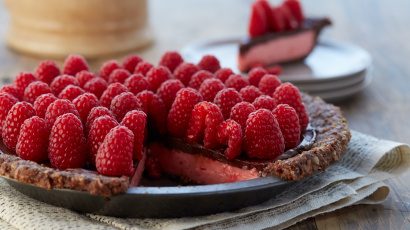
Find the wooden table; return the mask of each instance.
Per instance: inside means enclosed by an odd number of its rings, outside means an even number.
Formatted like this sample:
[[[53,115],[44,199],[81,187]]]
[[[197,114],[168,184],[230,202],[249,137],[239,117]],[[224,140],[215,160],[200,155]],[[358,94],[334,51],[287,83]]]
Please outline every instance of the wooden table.
[[[325,36],[329,38],[352,42],[363,47],[369,51],[373,58],[373,67],[374,81],[367,89],[339,105],[349,120],[351,128],[366,133],[382,138],[390,139],[402,142],[410,142],[410,124],[409,120],[410,108],[410,45],[410,32],[409,28],[410,20],[410,1],[404,0],[389,1],[385,0],[339,0],[335,1],[315,0],[305,0],[303,4],[308,15],[326,15],[332,17],[334,24],[333,28],[327,31]],[[144,50],[136,52],[155,64],[163,52],[167,50],[179,50],[187,44],[199,39],[210,38],[222,38],[230,36],[241,36],[245,34],[251,0],[197,0],[193,1],[183,0],[164,1],[150,0],[151,23],[155,33],[155,41],[154,45]],[[382,205],[359,205],[309,219],[290,228],[293,229],[397,229],[408,228],[410,215],[410,184],[406,182],[410,177],[410,172],[398,178],[392,179],[387,182],[392,188],[390,195]],[[2,76],[12,76],[22,70],[32,70],[39,59],[23,56],[10,51],[5,47],[4,42],[0,42],[0,67]],[[4,36],[8,19],[4,7],[0,7],[0,38],[4,40]],[[101,60],[91,60],[91,64],[94,68],[101,63]]]

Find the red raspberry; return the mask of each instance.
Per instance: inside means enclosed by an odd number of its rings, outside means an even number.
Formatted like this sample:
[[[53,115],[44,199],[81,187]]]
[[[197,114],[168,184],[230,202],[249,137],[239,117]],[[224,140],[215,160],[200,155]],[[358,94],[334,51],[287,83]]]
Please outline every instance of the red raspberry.
[[[119,83],[113,83],[112,85],[111,83],[101,96],[100,98],[100,102],[102,106],[109,108],[111,104],[113,98],[118,95],[124,92],[128,92],[128,89],[123,84]]]
[[[111,111],[108,108],[100,106],[99,106],[92,108],[87,118],[86,127],[86,133],[88,133],[89,129],[90,129],[92,124],[96,118],[107,115],[113,118],[115,118]]]
[[[158,131],[161,134],[165,133],[166,129],[166,117],[167,113],[164,102],[163,102],[159,96],[150,91],[145,90],[141,92],[136,96],[139,101],[141,105],[142,110],[147,114],[151,122],[149,123],[153,125],[154,130]]]
[[[143,59],[137,55],[130,55],[126,57],[125,58],[122,63],[123,67],[127,70],[130,72],[128,73],[133,73],[137,64],[144,60]]]
[[[171,107],[177,93],[180,89],[184,88],[184,86],[182,82],[180,80],[176,79],[170,79],[161,84],[157,91],[157,94],[162,100],[163,101],[167,111],[169,111]]]
[[[296,111],[298,115],[301,129],[302,134],[303,133],[307,126],[309,122],[309,117],[306,109],[302,101],[301,95],[299,90],[297,87],[290,83],[284,83],[276,89],[273,95],[274,99],[276,100],[277,104],[287,104],[294,108]]]
[[[264,109],[260,109],[250,114],[246,122],[245,135],[245,141],[246,151],[247,155],[251,158],[266,159],[274,159],[283,153],[285,148],[284,139],[283,137],[277,121],[276,120],[271,111]]]
[[[36,116],[34,116],[25,120],[21,127],[16,147],[16,152],[19,157],[25,160],[30,160],[39,163],[41,163],[48,160],[48,155],[47,150],[49,138],[50,130],[45,120]]]
[[[274,99],[271,97],[267,95],[262,95],[255,99],[254,103],[253,101],[254,108],[258,110],[263,108],[271,111],[276,107],[276,103]]]
[[[166,52],[161,58],[159,64],[160,66],[164,66],[167,67],[172,73],[182,62],[183,64],[183,59],[179,53],[175,51],[168,51],[170,52]]]
[[[210,102],[203,101],[195,105],[192,111],[190,120],[186,136],[187,140],[192,143],[201,143],[203,138],[203,143],[205,148],[209,148],[213,149],[217,147],[219,142],[217,134],[219,126],[223,121],[223,116],[220,108],[216,105]]]
[[[141,74],[132,74],[125,82],[124,84],[128,89],[131,92],[135,95],[144,90],[146,90],[149,88],[149,84],[145,77]]]
[[[110,131],[107,135],[98,151],[96,158],[96,166],[98,173],[108,176],[130,176],[134,173],[133,162],[133,144],[134,136],[131,130],[124,126],[117,126]]]
[[[262,93],[263,93],[266,95],[272,96],[273,93],[277,87],[281,85],[281,81],[280,80],[276,75],[267,74],[263,76],[260,81],[258,87]]]
[[[163,82],[171,78],[171,73],[167,67],[161,66],[157,66],[159,67],[154,67],[150,69],[148,73],[146,75],[146,80],[148,81],[149,85],[149,89],[155,92]]]
[[[49,105],[55,101],[56,99],[57,101],[57,97],[53,96],[55,95],[51,93],[46,93],[48,94],[44,94],[38,97],[37,98],[34,103],[33,106],[36,112],[37,116],[38,116],[41,118],[45,118],[46,111]]]
[[[0,93],[7,93],[13,96],[19,100],[21,100],[23,96],[19,91],[15,85],[11,84],[7,84],[3,85],[0,89]]]
[[[195,90],[191,88],[183,88],[177,92],[175,99],[172,105],[167,118],[167,123],[168,131],[172,136],[181,138],[184,137],[191,117],[191,112],[194,107],[198,102],[202,101],[201,95]]]
[[[99,102],[97,98],[94,94],[89,93],[85,93],[77,97],[72,101],[78,112],[83,123],[84,124],[86,124],[87,120],[87,118],[92,108],[99,106]]]
[[[242,98],[238,92],[235,89],[231,88],[226,88],[228,89],[224,89],[217,93],[214,99],[214,103],[219,106],[223,114],[225,119],[228,119],[230,116],[231,110],[233,106],[240,102],[242,102]]]
[[[75,76],[79,83],[79,86],[83,88],[86,83],[90,80],[96,77],[94,73],[84,70],[79,72]]]
[[[50,161],[51,165],[56,168],[63,170],[69,168],[81,168],[85,165],[87,158],[87,151],[86,138],[84,137],[82,124],[79,118],[73,114],[70,113],[59,116],[52,127],[49,139],[48,154]]]
[[[39,96],[43,94],[51,93],[51,89],[50,88],[46,83],[40,81],[37,81],[30,83],[27,87],[24,92],[24,100],[32,104],[36,99]]]
[[[191,63],[182,63],[174,70],[174,74],[175,78],[180,80],[185,86],[188,86],[189,82],[190,82],[191,78],[196,72],[200,71],[199,67]]]
[[[211,55],[206,55],[204,56],[203,56],[198,64],[198,65],[202,70],[206,70],[212,73],[214,73],[221,68],[220,65],[219,61],[215,56]]]
[[[18,99],[11,95],[7,93],[0,93],[0,136],[1,138],[2,130],[6,117],[12,106],[18,102]]]
[[[286,104],[280,104],[273,110],[273,114],[278,122],[279,126],[284,138],[285,146],[286,149],[290,149],[295,147],[299,144],[300,140],[301,132],[298,115],[294,108],[293,108]]]
[[[144,112],[136,110],[132,110],[125,115],[121,123],[121,125],[123,125],[130,129],[133,132],[134,136],[134,145],[133,158],[135,159],[142,160],[143,156],[143,147],[145,136],[146,124],[147,116]]]
[[[127,70],[123,69],[116,69],[110,74],[108,83],[110,84],[113,83],[118,82],[122,84],[124,83],[126,79],[130,76],[130,74]]]
[[[97,77],[90,80],[84,85],[83,89],[88,92],[93,93],[98,98],[100,98],[103,93],[107,88],[108,84],[107,83],[104,79]]]
[[[262,92],[256,87],[252,85],[250,85],[241,89],[240,92],[239,92],[244,101],[250,102],[251,103],[258,97],[262,95]]]
[[[230,88],[234,88],[238,91],[243,88],[249,85],[249,84],[246,78],[243,77],[239,74],[234,74],[230,76],[225,82],[226,87]]]
[[[138,100],[132,93],[128,92],[124,92],[114,97],[111,103],[110,108],[110,109],[118,121],[122,120],[126,113],[132,110],[139,110],[141,107],[140,103]]]
[[[264,75],[268,74],[268,72],[262,67],[254,67],[249,71],[248,76],[249,83],[254,86],[258,87],[260,81]]]
[[[79,96],[85,93],[85,91],[81,88],[78,86],[73,85],[69,85],[57,96],[62,99],[66,99],[70,101],[72,101]]]
[[[35,75],[39,80],[49,84],[54,80],[54,78],[60,75],[60,70],[56,63],[53,61],[49,60],[45,60],[45,61],[40,62],[35,71]]]
[[[25,120],[35,115],[35,111],[33,107],[29,103],[25,102],[19,102],[14,104],[8,113],[4,122],[2,133],[3,142],[8,149],[14,151],[16,146],[21,126]]]
[[[111,60],[104,62],[101,67],[99,71],[99,76],[103,78],[106,82],[107,80],[108,82],[110,74],[115,70],[121,68],[120,64],[115,60]]]
[[[257,1],[252,4],[252,8],[251,13],[248,29],[248,34],[249,32],[250,37],[257,37],[263,35],[268,32],[268,15],[267,15],[263,5],[263,1]]]
[[[103,116],[102,116],[95,119],[90,128],[88,135],[88,146],[90,151],[89,154],[89,159],[93,166],[94,164],[95,166],[95,161],[98,150],[100,147],[106,136],[110,131],[110,130],[119,125],[117,121],[113,118],[107,115]]]
[[[60,75],[54,79],[50,85],[50,87],[52,91],[55,95],[59,95],[63,89],[69,85],[72,85],[79,86],[79,82],[78,81],[75,77],[68,75]]]
[[[77,74],[79,72],[83,70],[88,70],[89,68],[85,58],[79,55],[69,55],[65,60],[63,66],[63,74],[71,75],[73,76]]]
[[[200,70],[194,74],[189,82],[188,86],[195,89],[199,89],[199,88],[204,80],[212,78],[214,78],[214,75],[208,71],[204,70]]]
[[[231,119],[229,119],[221,123],[218,129],[218,137],[219,143],[223,144],[227,146],[226,150],[224,152],[225,156],[228,160],[232,160],[236,158],[241,154],[242,142],[242,138],[243,136],[241,126],[235,121]]]
[[[37,80],[35,76],[31,73],[25,72],[20,72],[16,77],[14,81],[14,84],[19,91],[19,94],[22,95],[24,94],[24,90],[26,89],[29,84]]]
[[[230,115],[230,118],[240,124],[243,130],[245,130],[246,124],[249,114],[255,111],[255,108],[251,103],[247,102],[241,102],[232,107]]]
[[[287,6],[290,10],[293,16],[297,21],[300,26],[303,23],[304,17],[304,16],[300,1],[298,0],[285,0],[283,4]]]
[[[79,114],[75,107],[73,103],[66,99],[58,99],[49,105],[46,111],[45,118],[49,126],[51,127],[54,123],[58,117],[64,114],[71,113],[79,117]]]
[[[151,63],[144,61],[140,61],[142,62],[139,62],[135,68],[134,72],[132,73],[137,74],[142,74],[143,76],[147,76],[146,75],[151,68],[153,68],[153,65]]]
[[[220,80],[215,78],[210,78],[212,79],[206,79],[201,85],[199,89],[199,92],[202,96],[205,101],[213,102],[215,97],[218,92],[225,88],[225,86]]]
[[[223,68],[219,69],[219,70],[215,72],[215,77],[219,79],[223,82],[225,82],[229,77],[230,76],[235,73],[231,70],[233,69],[227,68]]]

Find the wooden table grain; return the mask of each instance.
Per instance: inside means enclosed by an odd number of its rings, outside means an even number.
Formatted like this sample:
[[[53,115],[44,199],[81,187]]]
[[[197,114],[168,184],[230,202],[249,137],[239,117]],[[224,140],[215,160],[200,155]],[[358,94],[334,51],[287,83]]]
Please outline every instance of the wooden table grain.
[[[338,104],[348,119],[351,128],[378,137],[408,143],[410,142],[410,30],[410,0],[397,0],[393,1],[383,0],[303,0],[307,15],[325,15],[331,17],[334,23],[333,27],[323,35],[330,38],[354,43],[368,50],[373,58],[373,71],[374,79],[371,85],[362,92],[347,100]],[[158,0],[150,0],[150,16],[151,24],[155,34],[155,43],[147,49],[135,51],[147,60],[157,63],[160,56],[165,50],[179,50],[189,43],[198,40],[208,38],[221,38],[235,36],[241,36],[245,34],[251,0],[197,0],[193,1],[185,0],[162,1]],[[388,199],[380,205],[358,205],[308,219],[290,228],[297,229],[410,229],[410,172],[399,177],[387,181],[392,189]],[[13,76],[18,72],[24,70],[32,70],[40,58],[28,57],[9,50],[4,43],[4,38],[7,28],[8,17],[3,5],[0,9],[0,77],[7,76]],[[94,69],[100,64],[102,60],[90,60],[91,65]]]

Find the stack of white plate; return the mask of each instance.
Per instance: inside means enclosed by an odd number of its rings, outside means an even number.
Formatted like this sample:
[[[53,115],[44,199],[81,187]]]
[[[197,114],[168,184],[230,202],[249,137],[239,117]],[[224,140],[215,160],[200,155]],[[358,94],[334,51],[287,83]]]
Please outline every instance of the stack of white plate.
[[[303,61],[283,65],[283,72],[280,76],[281,80],[291,82],[296,85],[303,91],[315,96],[319,96],[325,100],[330,101],[335,101],[344,99],[360,91],[370,84],[372,79],[371,70],[371,58],[367,51],[355,45],[346,43],[331,41],[320,41],[310,55]],[[239,38],[227,39],[201,42],[190,45],[183,49],[182,53],[187,61],[198,62],[203,55],[208,54],[213,54],[219,59],[222,67],[229,67],[237,71],[236,62]]]

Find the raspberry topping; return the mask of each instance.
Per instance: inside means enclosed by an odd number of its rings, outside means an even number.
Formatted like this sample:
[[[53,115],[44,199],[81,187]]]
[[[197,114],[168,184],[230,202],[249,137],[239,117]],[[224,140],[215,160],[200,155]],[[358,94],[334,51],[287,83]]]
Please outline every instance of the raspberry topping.
[[[241,89],[240,92],[239,92],[243,100],[251,103],[258,97],[262,95],[262,93],[259,89],[252,85],[250,85]]]
[[[37,116],[38,116],[41,118],[45,118],[45,116],[48,106],[56,100],[57,100],[57,97],[53,96],[55,95],[51,93],[46,93],[48,94],[44,94],[38,97],[37,98],[34,103],[33,106],[36,112]]]
[[[273,114],[278,122],[279,126],[284,138],[285,146],[286,149],[290,149],[296,147],[298,144],[300,140],[301,132],[298,115],[297,114],[294,108],[293,108],[288,105],[284,104],[280,104],[274,109]]]
[[[243,130],[245,130],[246,124],[249,114],[255,111],[255,108],[251,103],[247,102],[241,102],[232,107],[230,115],[230,118],[240,124]]]
[[[64,114],[71,113],[79,117],[79,114],[75,107],[73,103],[66,99],[57,99],[49,105],[46,111],[45,118],[49,126],[52,126],[58,117]]]
[[[190,63],[182,63],[174,70],[174,74],[175,78],[180,80],[185,86],[188,86],[189,82],[190,82],[191,78],[194,74],[200,70],[199,67],[194,64]]]
[[[214,78],[214,76],[211,72],[204,70],[200,70],[194,74],[189,82],[188,86],[195,89],[199,89],[199,88],[204,80],[212,78]]]
[[[96,107],[92,108],[87,118],[86,127],[86,132],[87,134],[91,127],[91,126],[95,119],[96,119],[99,117],[107,115],[113,118],[115,118],[113,114],[110,110],[105,107],[99,106]]]
[[[83,89],[88,92],[92,93],[98,97],[96,98],[100,98],[103,93],[107,88],[108,84],[107,83],[104,79],[97,77],[90,80],[84,85]]]
[[[123,125],[130,129],[133,132],[134,136],[134,145],[133,158],[136,159],[141,160],[143,157],[143,145],[146,134],[145,129],[146,131],[147,116],[144,112],[136,110],[132,110],[126,114],[121,122],[121,125]]]
[[[40,81],[37,81],[30,83],[27,87],[24,92],[24,100],[30,103],[34,103],[37,97],[43,94],[51,93],[51,89],[50,88],[46,83]]]
[[[19,100],[21,100],[23,96],[24,95],[20,93],[20,92],[15,85],[11,84],[7,84],[3,85],[0,89],[0,93],[7,93],[13,96]]]
[[[18,99],[11,95],[7,93],[0,93],[0,135],[1,137],[3,127],[5,122],[6,117],[12,106],[18,102]]]
[[[85,93],[77,97],[72,101],[78,112],[80,116],[80,118],[84,125],[87,121],[87,118],[92,108],[99,106],[99,102],[97,98],[94,94],[89,93]]]
[[[120,83],[113,83],[112,85],[111,83],[101,96],[100,100],[101,106],[103,106],[109,108],[114,97],[120,94],[128,91],[127,87]]]
[[[151,68],[153,68],[153,65],[151,63],[144,61],[140,61],[142,62],[139,62],[135,68],[134,72],[132,73],[137,74],[142,74],[143,76],[147,76],[146,75]]]
[[[149,88],[149,84],[145,77],[141,74],[132,74],[125,82],[124,84],[128,89],[131,92],[135,95],[144,90],[146,90]]]
[[[251,37],[256,37],[262,35],[264,35],[268,30],[268,22],[267,20],[268,16],[263,5],[265,1],[261,0],[263,1],[257,1],[252,4],[252,6],[250,20],[248,28],[248,32]]]
[[[99,71],[99,75],[106,81],[110,80],[109,79],[110,74],[115,70],[121,68],[120,64],[115,60],[110,60],[105,62],[104,62],[101,67]]]
[[[78,86],[73,85],[69,85],[57,96],[62,99],[66,99],[70,101],[72,101],[79,96],[85,93],[85,91],[81,88]]]
[[[207,79],[203,81],[199,89],[199,92],[202,96],[205,101],[213,102],[215,97],[218,92],[225,88],[225,86],[220,80],[215,78],[210,78],[212,79]]]
[[[35,75],[37,78],[37,79],[46,83],[49,84],[54,80],[54,78],[60,75],[60,70],[54,61],[49,60],[45,60],[45,61],[40,62],[35,71]]]
[[[170,79],[161,84],[157,91],[157,94],[162,100],[163,101],[167,111],[169,111],[175,98],[178,91],[184,87],[183,83],[180,80],[176,79]]]
[[[264,75],[268,74],[268,73],[264,68],[260,67],[256,67],[254,68],[253,68],[249,71],[248,76],[249,83],[254,86],[258,87],[260,81]]]
[[[83,88],[86,83],[90,80],[96,77],[94,73],[84,70],[79,72],[78,72],[75,77],[76,77],[77,81],[78,79],[79,86]]]
[[[14,84],[18,90],[20,95],[23,95],[24,93],[24,91],[29,84],[37,80],[35,76],[31,73],[25,72],[20,72],[16,77],[14,81]]]
[[[113,83],[118,82],[123,84],[125,81],[130,75],[130,74],[127,70],[123,69],[116,69],[110,74],[109,78],[108,83]]]
[[[267,95],[272,96],[273,93],[278,86],[280,86],[281,82],[279,78],[276,75],[266,74],[261,79],[258,86],[261,92]]]
[[[83,70],[87,70],[89,69],[88,65],[86,61],[83,56],[77,55],[69,55],[65,60],[63,66],[63,74],[71,75],[73,76],[77,74],[79,72]]]
[[[136,96],[141,105],[142,110],[147,114],[150,120],[149,124],[152,124],[154,131],[156,131],[160,133],[161,134],[165,133],[166,129],[166,117],[167,113],[164,102],[163,102],[159,96],[150,91],[145,90],[141,92]]]
[[[167,67],[161,66],[157,66],[159,67],[154,67],[150,69],[146,75],[146,80],[148,81],[149,87],[150,90],[155,92],[163,82],[171,78],[171,73]]]
[[[221,68],[220,65],[219,61],[215,56],[211,55],[207,55],[203,56],[198,64],[199,68],[203,69],[201,70],[206,70],[212,73],[214,73]]]
[[[217,93],[214,99],[214,103],[220,108],[225,119],[228,119],[230,116],[231,110],[233,106],[240,102],[242,102],[242,98],[238,92],[234,89],[232,88],[228,88],[222,90]]]
[[[69,85],[72,85],[79,86],[79,82],[78,81],[75,77],[68,75],[60,75],[54,79],[50,85],[50,87],[52,91],[55,95],[59,95],[63,89]]]
[[[219,70],[215,72],[215,77],[222,81],[223,83],[228,79],[230,75],[234,74],[235,73],[231,70],[233,69],[227,68],[223,68],[219,69]]]
[[[298,0],[285,0],[284,3],[289,9],[291,12],[294,18],[295,18],[299,25],[303,23],[304,16],[300,1]]]
[[[183,59],[179,53],[175,51],[171,51],[164,53],[164,54],[161,58],[159,64],[161,66],[163,66],[167,67],[172,73],[182,62],[183,64]]]
[[[264,108],[265,109],[270,110],[272,111],[276,106],[276,101],[271,97],[267,95],[262,95],[255,99],[255,102],[254,100],[253,104],[256,110]]]
[[[243,77],[239,74],[234,74],[230,76],[225,82],[226,87],[230,88],[234,88],[238,91],[245,87],[249,85],[248,81]]]
[[[123,60],[122,64],[125,69],[128,70],[129,73],[133,73],[137,64],[144,60],[143,59],[137,55],[129,55]]]
[[[228,160],[232,160],[238,157],[241,153],[242,144],[242,140],[243,136],[241,126],[235,121],[231,119],[228,119],[220,124],[217,134],[218,134],[218,138],[219,142],[227,147],[224,153],[226,157]]]
[[[95,119],[90,128],[88,135],[88,146],[90,151],[89,154],[89,159],[92,164],[95,165],[95,160],[98,150],[100,147],[106,136],[110,131],[112,129],[117,126],[118,126],[118,122],[113,118],[107,115],[103,116],[102,116]]]
[[[111,103],[110,108],[110,109],[118,121],[122,120],[126,113],[132,110],[139,110],[141,107],[140,103],[138,100],[132,93],[128,92],[124,92],[114,97]]]

